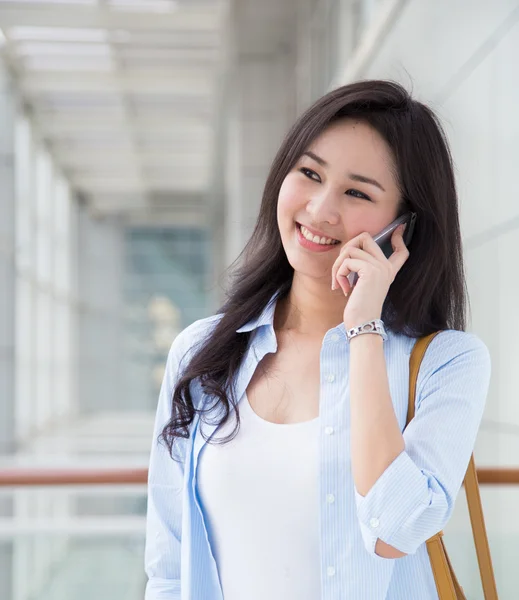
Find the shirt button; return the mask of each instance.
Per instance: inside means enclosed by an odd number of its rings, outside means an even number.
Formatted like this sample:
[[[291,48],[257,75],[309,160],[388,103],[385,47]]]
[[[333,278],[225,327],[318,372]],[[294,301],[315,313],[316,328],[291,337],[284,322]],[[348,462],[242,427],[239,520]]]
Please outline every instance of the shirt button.
[[[335,499],[335,496],[332,494],[327,494],[326,499],[327,503],[331,504],[334,503]]]
[[[370,521],[370,526],[373,528],[377,528],[379,525],[379,520],[376,518],[371,518]]]
[[[327,575],[330,577],[334,576],[336,571],[335,572],[335,568],[333,566],[329,566],[327,569]]]
[[[334,343],[335,342],[339,341],[340,337],[339,334],[335,333],[331,335],[331,339]]]
[[[325,434],[328,435],[332,435],[334,431],[334,428],[330,426],[327,426],[325,429]]]
[[[336,379],[335,378],[334,374],[329,374],[327,377],[327,381],[331,383],[332,382]]]

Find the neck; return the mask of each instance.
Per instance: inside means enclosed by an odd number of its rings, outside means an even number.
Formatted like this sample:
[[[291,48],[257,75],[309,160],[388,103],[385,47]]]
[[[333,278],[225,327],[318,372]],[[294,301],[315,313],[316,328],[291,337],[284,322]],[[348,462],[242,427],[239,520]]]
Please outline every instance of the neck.
[[[311,280],[308,278],[304,281],[294,273],[293,283],[288,296],[277,304],[274,325],[276,331],[290,332],[308,337],[315,337],[322,340],[326,332],[340,324],[343,320],[344,311],[347,301],[341,289],[333,291],[331,289],[331,282],[326,284],[322,281]]]

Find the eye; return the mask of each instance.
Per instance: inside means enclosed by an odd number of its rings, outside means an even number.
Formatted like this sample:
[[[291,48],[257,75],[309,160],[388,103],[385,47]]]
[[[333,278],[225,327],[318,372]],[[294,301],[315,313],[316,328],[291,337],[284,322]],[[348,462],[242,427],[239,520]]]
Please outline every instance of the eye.
[[[306,177],[314,181],[320,181],[320,178],[317,173],[316,173],[310,169],[303,167],[299,169]],[[312,177],[315,176],[316,178]]]
[[[357,198],[364,199],[369,200],[367,201],[372,201],[370,197],[369,197],[365,194],[357,190],[353,189],[348,189],[350,190],[347,190],[346,194],[352,195]]]

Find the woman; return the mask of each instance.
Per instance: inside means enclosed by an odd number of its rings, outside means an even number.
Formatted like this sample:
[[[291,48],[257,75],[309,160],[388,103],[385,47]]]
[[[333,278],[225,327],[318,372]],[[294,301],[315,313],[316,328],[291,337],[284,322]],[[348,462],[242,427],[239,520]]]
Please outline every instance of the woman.
[[[245,249],[226,302],[216,315],[193,323],[175,339],[169,355],[157,413],[150,466],[146,551],[147,599],[218,600],[426,600],[438,598],[424,541],[443,528],[450,516],[473,449],[489,386],[490,364],[487,348],[475,335],[465,332],[465,284],[453,167],[444,133],[430,109],[411,98],[401,86],[387,81],[364,81],[341,87],[321,98],[297,121],[281,145],[267,179],[257,224]],[[409,355],[417,338],[440,330],[424,357],[417,385],[416,416],[404,432],[408,403]],[[414,237],[406,248],[401,227],[391,237],[393,253],[387,258],[372,237],[400,215],[410,212],[417,214]],[[378,326],[368,334],[351,335],[349,330],[369,322]]]

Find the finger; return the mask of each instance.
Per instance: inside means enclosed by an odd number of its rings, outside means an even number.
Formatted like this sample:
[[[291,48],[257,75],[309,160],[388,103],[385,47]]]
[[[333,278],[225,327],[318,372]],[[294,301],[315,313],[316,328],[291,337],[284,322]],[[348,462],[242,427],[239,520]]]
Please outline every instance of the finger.
[[[365,232],[348,241],[346,245],[341,248],[340,253],[332,267],[332,289],[334,289],[334,282],[339,282],[337,278],[337,273],[345,258],[351,256],[368,262],[374,265],[378,264],[387,263],[387,259],[380,247],[373,239],[369,233]],[[357,250],[363,253],[364,254],[358,254]]]
[[[353,258],[363,260],[377,266],[381,263],[378,258],[374,256],[364,249],[359,248],[355,247],[348,247],[344,254],[344,258]]]
[[[361,236],[361,248],[367,252],[379,261],[385,262],[387,259],[379,244],[375,241],[371,235],[367,234],[366,236]]]
[[[392,247],[394,251],[388,259],[391,264],[395,270],[395,273],[397,273],[405,263],[410,255],[409,251],[404,242],[403,237],[404,228],[399,227],[393,234],[391,238]]]
[[[335,267],[335,271],[332,270],[332,275],[333,281],[336,281],[336,274],[339,270],[344,261],[349,258],[358,259],[366,262],[367,263],[371,264],[375,267],[380,267],[380,261],[374,257],[364,250],[354,247],[350,247],[341,255],[341,259]]]
[[[336,274],[345,258],[350,257],[365,260],[374,265],[380,264],[382,262],[384,263],[388,260],[379,246],[368,233],[363,233],[349,241],[341,250],[339,255],[334,263],[332,267],[332,285],[336,278]],[[352,244],[358,244],[361,246],[356,246]]]
[[[360,259],[352,258],[346,258],[338,270],[336,275],[336,279],[341,288],[346,295],[352,291],[352,287],[349,282],[347,278],[350,273],[356,273],[358,274],[366,268],[366,261]]]

